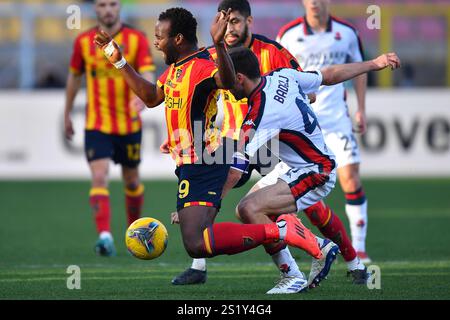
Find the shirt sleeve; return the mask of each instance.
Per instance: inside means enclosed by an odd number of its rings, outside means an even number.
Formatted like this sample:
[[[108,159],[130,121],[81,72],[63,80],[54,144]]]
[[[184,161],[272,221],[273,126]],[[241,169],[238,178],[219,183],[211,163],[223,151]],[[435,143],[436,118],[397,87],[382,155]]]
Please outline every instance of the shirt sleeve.
[[[293,71],[295,72],[295,77],[296,81],[299,85],[299,86],[305,94],[308,94],[317,92],[322,84],[323,78],[322,74],[321,72],[317,70],[318,71],[297,72]]]
[[[353,35],[350,45],[348,54],[348,58],[347,61],[350,62],[360,62],[364,61],[364,56],[362,44],[361,40],[358,34],[355,32]]]
[[[152,58],[149,46],[147,39],[144,34],[140,34],[139,36],[138,49],[136,59],[136,63],[137,69],[139,73],[148,72],[152,72],[156,69]]]
[[[82,55],[82,51],[80,37],[77,37],[74,42],[72,56],[71,55],[70,66],[70,72],[77,75],[84,73],[85,69],[85,65],[84,60]]]
[[[167,68],[163,74],[158,78],[157,82],[157,86],[161,88],[162,89],[164,89],[164,85],[167,79],[168,73],[170,69],[171,68]]]

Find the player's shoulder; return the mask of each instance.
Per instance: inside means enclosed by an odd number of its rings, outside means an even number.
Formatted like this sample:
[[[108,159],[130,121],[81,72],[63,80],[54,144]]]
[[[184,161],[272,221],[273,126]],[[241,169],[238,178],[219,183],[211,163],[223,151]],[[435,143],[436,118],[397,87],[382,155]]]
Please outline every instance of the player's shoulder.
[[[289,22],[280,28],[279,33],[278,31],[277,39],[281,39],[286,33],[296,27],[298,27],[304,24],[305,23],[304,18],[305,17],[300,17],[296,19]]]
[[[210,50],[207,49],[209,48],[202,48],[192,57],[201,64],[206,64],[206,65],[210,64],[214,64],[214,62],[212,58],[212,54]]]
[[[216,53],[216,50],[214,45],[212,45],[205,48],[210,54],[212,54]]]
[[[268,38],[265,36],[258,34],[253,34],[253,39],[252,43],[253,45],[257,43],[262,47],[271,48],[275,48],[279,50],[285,49],[283,47],[283,46],[276,41]]]
[[[343,30],[356,35],[357,37],[358,35],[358,31],[356,27],[351,23],[348,21],[335,16],[330,16],[330,18],[333,24],[334,24],[333,27],[337,27]]]

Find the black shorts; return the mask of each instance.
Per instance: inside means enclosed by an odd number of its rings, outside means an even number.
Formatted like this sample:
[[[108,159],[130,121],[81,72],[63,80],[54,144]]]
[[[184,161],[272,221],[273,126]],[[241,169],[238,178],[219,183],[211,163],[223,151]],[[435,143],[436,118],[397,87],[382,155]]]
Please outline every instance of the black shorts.
[[[85,154],[88,162],[100,159],[109,158],[113,160],[113,161],[127,167],[134,168],[139,165],[141,158],[141,148],[142,132],[140,131],[132,134],[124,135],[117,135],[107,134],[94,130],[85,130]]]
[[[220,210],[222,191],[228,175],[229,168],[230,166],[226,164],[213,164],[209,165],[203,164],[188,164],[177,167],[175,173],[178,178],[177,211],[192,206],[205,206],[214,207]]]

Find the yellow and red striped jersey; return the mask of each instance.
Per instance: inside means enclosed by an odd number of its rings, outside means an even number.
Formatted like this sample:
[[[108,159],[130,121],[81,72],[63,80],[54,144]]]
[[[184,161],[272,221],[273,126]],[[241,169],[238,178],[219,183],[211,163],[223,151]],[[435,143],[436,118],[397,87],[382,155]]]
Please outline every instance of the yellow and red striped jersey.
[[[138,112],[129,106],[133,93],[119,72],[106,58],[102,50],[93,43],[98,27],[94,27],[78,36],[75,41],[70,66],[70,72],[77,74],[86,73],[87,93],[87,100],[85,130],[97,130],[107,134],[127,135],[141,130],[141,120]],[[155,70],[147,39],[142,32],[124,24],[119,32],[112,37],[121,48],[122,52],[128,63],[140,72],[151,71]]]
[[[218,69],[206,48],[201,48],[196,52],[180,61],[171,65],[158,79],[157,84],[165,93],[165,109],[170,153],[178,166],[185,164],[191,164],[200,159],[198,151],[202,152],[205,148],[210,152],[214,151],[219,145],[219,132],[215,125],[215,121],[217,113],[217,99],[218,91],[214,76]]]
[[[261,35],[253,34],[251,40],[249,48],[253,51],[258,59],[260,66],[260,70],[261,74],[265,74],[280,68],[292,68],[300,70],[301,69],[296,59],[283,47],[278,43]],[[224,106],[224,117],[221,132],[221,136],[239,140],[239,134],[242,123],[248,111],[247,99],[243,99],[238,102],[228,90],[220,90],[222,91]],[[208,50],[215,61],[216,58],[215,47],[209,47]]]

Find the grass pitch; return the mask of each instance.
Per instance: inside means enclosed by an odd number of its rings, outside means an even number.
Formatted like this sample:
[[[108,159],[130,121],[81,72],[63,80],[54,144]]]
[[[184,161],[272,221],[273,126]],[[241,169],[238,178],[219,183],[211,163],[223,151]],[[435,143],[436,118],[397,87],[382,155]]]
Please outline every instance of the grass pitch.
[[[278,278],[278,273],[270,259],[261,248],[233,256],[221,256],[208,260],[208,282],[199,286],[172,286],[169,280],[190,265],[191,260],[185,253],[177,226],[170,225],[169,213],[175,208],[176,186],[175,181],[145,181],[146,199],[144,215],[157,218],[165,224],[169,233],[169,245],[162,257],[152,261],[141,261],[130,256],[124,246],[125,221],[123,189],[120,182],[111,183],[112,224],[118,255],[112,258],[97,257],[93,251],[96,235],[88,200],[89,181],[42,181],[0,182],[0,299],[162,299],[175,300],[196,299],[203,300],[220,299],[229,300],[248,299],[287,300],[350,299],[450,299],[450,201],[450,179],[372,179],[363,181],[369,203],[369,219],[368,252],[381,271],[381,290],[370,290],[364,286],[354,286],[346,276],[346,266],[341,257],[334,266],[327,280],[318,288],[302,294],[271,296],[265,294]],[[233,214],[236,203],[251,185],[234,191],[224,202],[217,221],[236,221]],[[326,200],[347,226],[342,193],[338,187]],[[81,290],[67,289],[68,265],[78,265],[81,270]],[[292,251],[303,272],[309,273],[310,258],[293,247]],[[309,226],[307,218],[302,220]]]

